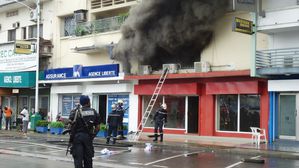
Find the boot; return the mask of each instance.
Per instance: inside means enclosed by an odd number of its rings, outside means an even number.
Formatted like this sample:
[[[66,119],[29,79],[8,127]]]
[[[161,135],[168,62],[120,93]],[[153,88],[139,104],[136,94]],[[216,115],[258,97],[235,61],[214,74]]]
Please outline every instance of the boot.
[[[107,144],[109,144],[110,140],[110,138],[107,138],[106,143]]]
[[[154,138],[155,137],[153,141],[155,142],[158,141],[158,134],[154,134]]]
[[[113,138],[113,140],[112,144],[115,144],[116,142],[116,138]]]
[[[160,142],[163,142],[163,134],[160,134]]]

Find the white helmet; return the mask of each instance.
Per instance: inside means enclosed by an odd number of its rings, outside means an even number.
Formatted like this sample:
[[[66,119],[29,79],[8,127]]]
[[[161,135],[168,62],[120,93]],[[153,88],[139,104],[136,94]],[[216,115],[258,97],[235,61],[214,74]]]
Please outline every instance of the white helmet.
[[[119,104],[123,104],[123,100],[121,99],[119,99],[117,103]]]
[[[167,106],[164,102],[161,106],[161,109],[162,107],[165,111],[167,108]]]
[[[111,105],[112,110],[115,110],[116,109],[116,105],[114,104]]]

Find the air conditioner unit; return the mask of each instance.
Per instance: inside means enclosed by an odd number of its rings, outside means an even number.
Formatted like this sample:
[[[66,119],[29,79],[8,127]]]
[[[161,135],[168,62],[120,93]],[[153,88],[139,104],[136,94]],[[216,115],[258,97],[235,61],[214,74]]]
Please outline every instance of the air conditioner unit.
[[[143,75],[148,75],[152,73],[152,67],[149,65],[140,65],[139,68],[138,74]]]
[[[200,62],[194,62],[194,66],[195,72],[209,72],[210,70],[210,64],[207,62],[204,61]]]
[[[30,16],[29,14],[30,18],[30,21],[35,21],[33,22],[37,21],[37,10],[35,9],[31,10],[30,11]]]
[[[20,23],[18,22],[16,22],[12,24],[12,27],[15,29],[20,27]]]
[[[180,64],[163,64],[163,70],[167,68],[168,68],[170,74],[171,73],[178,73],[179,65]]]
[[[87,10],[80,9],[82,10],[78,10],[74,11],[74,18],[75,22],[78,22],[76,23],[81,22],[86,22],[87,18],[86,16]]]

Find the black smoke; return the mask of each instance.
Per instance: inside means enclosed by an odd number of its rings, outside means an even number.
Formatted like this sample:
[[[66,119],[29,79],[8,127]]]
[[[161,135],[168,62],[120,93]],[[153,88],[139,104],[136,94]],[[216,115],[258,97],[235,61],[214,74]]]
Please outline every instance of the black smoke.
[[[200,61],[200,56],[201,52],[210,42],[213,36],[213,23],[224,14],[227,4],[227,0],[142,0],[142,2],[130,10],[129,16],[121,28],[122,37],[113,51],[114,58],[122,63],[124,68],[124,72],[130,72],[132,61],[136,61],[142,64],[151,65],[155,69],[160,69],[162,64],[167,63],[179,63],[183,66],[192,65],[194,61]]]

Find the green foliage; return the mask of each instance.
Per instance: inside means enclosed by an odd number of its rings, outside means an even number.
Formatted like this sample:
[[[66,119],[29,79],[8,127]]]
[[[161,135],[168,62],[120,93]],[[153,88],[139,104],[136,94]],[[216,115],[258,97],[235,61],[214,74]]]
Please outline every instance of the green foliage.
[[[49,123],[48,121],[44,120],[38,120],[36,124],[37,127],[47,127]]]
[[[128,130],[128,126],[127,125],[123,125],[123,130]]]
[[[100,131],[106,131],[107,129],[106,125],[103,123],[101,123],[99,127],[100,127]]]
[[[51,122],[50,125],[51,128],[64,128],[64,123],[59,121],[57,122]]]

